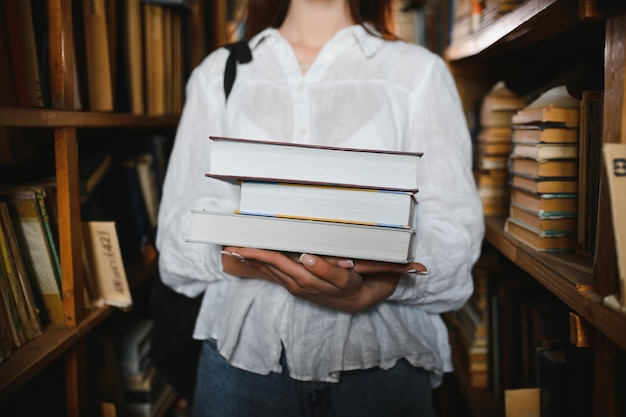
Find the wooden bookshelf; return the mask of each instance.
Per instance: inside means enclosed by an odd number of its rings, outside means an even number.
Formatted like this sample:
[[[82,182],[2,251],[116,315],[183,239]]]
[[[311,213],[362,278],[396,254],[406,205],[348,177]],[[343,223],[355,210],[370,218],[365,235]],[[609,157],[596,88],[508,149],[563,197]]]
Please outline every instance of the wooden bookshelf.
[[[37,5],[44,7],[47,18],[47,61],[43,63],[46,79],[49,83],[50,103],[49,108],[32,108],[12,106],[0,106],[0,128],[5,132],[46,132],[41,139],[42,149],[54,149],[47,157],[55,166],[59,236],[59,250],[61,259],[64,324],[47,325],[40,336],[13,350],[0,366],[0,401],[9,403],[14,396],[24,396],[20,389],[60,359],[65,371],[59,377],[64,383],[65,399],[64,415],[76,417],[90,414],[94,383],[87,374],[88,365],[87,337],[117,310],[111,307],[87,308],[84,304],[84,287],[78,167],[78,148],[81,141],[103,140],[90,136],[91,132],[111,131],[124,132],[131,140],[145,138],[156,130],[172,132],[180,120],[175,110],[159,116],[135,115],[121,111],[103,112],[89,111],[87,100],[81,99],[83,110],[75,110],[75,86],[80,85],[75,79],[76,75],[86,76],[84,66],[74,64],[82,58],[75,50],[76,40],[82,39],[77,22],[76,6],[81,2],[69,0],[50,0]],[[206,19],[212,19],[209,12],[215,3],[223,2],[193,1],[184,13],[188,30],[183,41],[188,49],[189,67],[195,66],[215,46],[209,32],[215,25]],[[132,290],[148,282],[157,275],[157,262],[147,265],[135,265],[128,267],[126,273]],[[166,415],[175,399],[173,394],[159,411],[159,415]],[[62,414],[57,410],[49,410],[53,414]],[[12,180],[5,175],[3,181]],[[117,0],[118,7],[123,3]],[[124,87],[117,85],[116,90]]]
[[[469,112],[475,104],[496,81],[504,80],[520,94],[536,92],[550,82],[550,77],[559,78],[571,66],[592,61],[590,75],[582,80],[580,86],[587,82],[604,92],[603,115],[603,143],[626,142],[626,122],[622,115],[625,107],[626,3],[614,0],[601,1],[587,0],[527,0],[516,9],[446,48],[444,55],[457,82],[465,110]],[[485,241],[553,294],[594,329],[594,416],[617,417],[626,414],[626,404],[621,395],[626,385],[622,370],[626,355],[626,313],[607,305],[604,298],[619,291],[615,249],[608,195],[602,179],[598,203],[597,234],[598,247],[594,255],[580,255],[573,253],[548,253],[536,251],[504,232],[504,217],[487,217]],[[485,408],[471,399],[473,395],[468,394],[473,416],[484,415]],[[456,378],[463,379],[462,372]]]

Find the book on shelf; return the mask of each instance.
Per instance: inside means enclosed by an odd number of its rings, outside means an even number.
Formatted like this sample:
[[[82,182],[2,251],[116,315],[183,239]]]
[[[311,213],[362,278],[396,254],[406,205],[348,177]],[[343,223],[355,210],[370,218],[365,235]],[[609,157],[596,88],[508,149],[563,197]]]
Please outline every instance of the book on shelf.
[[[582,93],[580,109],[579,162],[579,214],[579,241],[577,253],[585,255],[595,254],[597,228],[598,208],[602,159],[603,129],[603,93],[599,91],[587,90]]]
[[[91,221],[82,223],[83,247],[87,286],[90,297],[92,303],[98,306],[105,304],[125,309],[132,307],[132,298],[128,284],[120,247],[114,221]]]
[[[545,213],[547,212],[565,214],[577,213],[577,195],[573,194],[557,193],[553,194],[545,193],[541,194],[537,193],[533,193],[517,188],[512,188],[511,193],[511,202],[532,211],[539,213]]]
[[[0,200],[0,253],[4,262],[0,262],[3,266],[9,286],[12,299],[15,303],[16,311],[20,321],[21,326],[26,342],[42,334],[42,325],[39,313],[40,304],[37,303],[27,271],[23,261],[21,252],[6,202]],[[10,293],[4,293],[6,296]]]
[[[569,193],[573,194],[577,193],[579,189],[578,178],[574,177],[564,178],[539,178],[523,176],[523,175],[512,174],[510,179],[512,187],[520,188],[533,193]]]
[[[44,194],[41,187],[21,186],[14,187],[9,186],[0,188],[0,201],[6,201],[14,228],[28,273],[33,279],[34,284],[41,297],[49,321],[53,323],[64,323],[63,306],[61,295],[61,286],[60,265],[55,240],[45,210]]]
[[[603,145],[603,154],[606,168],[608,187],[610,193],[611,215],[613,222],[613,227],[615,238],[615,248],[620,280],[621,300],[622,306],[626,306],[626,214],[626,193],[623,192],[626,187],[626,144],[622,143],[608,143]]]
[[[112,164],[113,158],[112,154],[103,152],[93,152],[89,153],[83,153],[79,154],[79,185],[81,197],[81,201],[85,201],[109,170]]]
[[[5,106],[13,106],[17,105],[17,93],[15,84],[15,80],[13,72],[13,65],[9,65],[11,62],[11,56],[9,35],[7,27],[5,12],[5,8],[0,5],[0,62],[4,62],[0,67],[0,105]]]
[[[111,58],[109,54],[109,44],[107,28],[106,7],[105,0],[81,0],[82,27],[84,42],[84,52],[89,111],[112,111],[114,106],[113,93],[113,83],[111,69]]]
[[[478,142],[487,144],[494,143],[502,144],[503,143],[510,143],[511,139],[512,129],[510,124],[505,126],[481,126],[479,131],[477,137]]]
[[[570,127],[574,127],[579,126],[580,112],[580,100],[570,95],[566,86],[562,85],[550,89],[542,94],[534,101],[525,107],[517,111],[511,120],[512,124],[561,123],[565,126]]]
[[[511,138],[513,143],[579,143],[579,129],[576,127],[564,127],[560,125],[550,124],[535,124],[519,125],[512,125]]]
[[[512,146],[510,141],[508,142],[481,142],[480,139],[477,146],[478,154],[481,155],[508,155],[511,151]]]
[[[509,215],[529,225],[538,230],[550,230],[559,231],[566,230],[573,231],[577,230],[578,224],[576,213],[542,212],[536,212],[528,209],[515,203],[511,203]]]
[[[393,191],[339,187],[311,184],[307,185],[301,184],[255,181],[241,181],[239,213],[294,218],[312,219],[376,225],[384,225],[400,227],[407,227],[411,224],[416,202],[412,192]]]
[[[473,172],[474,179],[478,187],[485,186],[508,186],[509,182],[508,173],[506,170],[502,170],[498,169],[494,170],[479,170],[475,169]]]
[[[41,57],[38,50],[33,17],[33,5],[31,0],[24,0],[20,1],[4,1],[4,6],[11,58],[9,62],[12,66],[18,105],[29,107],[44,107],[46,99],[44,95],[44,80],[42,74]]]
[[[539,388],[517,388],[505,390],[504,397],[505,417],[540,417],[540,392]]]
[[[513,157],[510,159],[509,170],[513,173],[536,178],[563,177],[578,177],[578,159],[538,159]]]
[[[143,44],[144,56],[145,94],[146,114],[151,115],[162,115],[166,113],[165,94],[165,65],[164,12],[163,7],[159,5],[142,2],[143,30]]]
[[[248,179],[297,182],[314,182],[351,187],[374,188],[384,188],[392,190],[418,191],[417,165],[422,152],[402,152],[321,146],[291,143],[218,137],[211,136],[211,155],[206,175],[218,175],[236,180]]]
[[[578,144],[550,144],[543,143],[539,144],[513,144],[511,156],[517,158],[531,158],[537,160],[560,159],[574,159],[578,158]]]
[[[145,109],[144,98],[144,82],[143,45],[142,36],[143,36],[141,7],[140,0],[126,0],[123,4],[121,9],[122,21],[122,29],[121,34],[123,49],[122,55],[125,79],[125,88],[127,96],[127,106],[132,114],[138,115],[143,114]]]
[[[479,170],[506,170],[509,162],[509,154],[498,154],[500,155],[492,154],[479,154],[478,157],[476,167]]]
[[[480,121],[482,127],[501,126],[510,126],[512,116],[520,109],[524,107],[527,103],[525,98],[516,94],[508,88],[502,80],[493,85],[489,92],[483,98],[481,106]]]
[[[567,416],[571,415],[569,400],[567,390],[567,384],[568,386],[565,354],[562,346],[554,346],[556,347],[542,348],[537,350],[539,365],[540,410],[542,417],[554,417]]]
[[[411,262],[414,231],[408,228],[386,227],[309,220],[238,214],[197,210],[191,210],[192,222],[188,241],[214,244],[261,248],[273,250],[297,252],[400,263]]]
[[[505,232],[530,246],[536,250],[543,251],[573,251],[576,247],[577,237],[575,231],[568,231],[542,230],[531,226],[521,221],[514,217],[508,217],[505,222]]]

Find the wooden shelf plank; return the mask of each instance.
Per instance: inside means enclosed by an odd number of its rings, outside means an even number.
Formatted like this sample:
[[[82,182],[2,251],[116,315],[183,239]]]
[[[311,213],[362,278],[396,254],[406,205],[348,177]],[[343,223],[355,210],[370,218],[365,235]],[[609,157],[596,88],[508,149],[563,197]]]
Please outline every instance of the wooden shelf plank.
[[[42,335],[30,341],[23,346],[13,351],[10,357],[0,365],[0,400],[4,399],[65,352],[74,344],[100,323],[111,313],[112,308],[106,307],[90,310],[85,320],[80,323],[77,327],[69,328],[59,324],[47,326]]]
[[[602,296],[595,291],[595,283],[593,279],[592,260],[573,254],[560,254],[539,252],[510,236],[504,232],[504,217],[487,217],[485,239],[507,257],[528,273],[570,307],[577,312],[622,349],[626,350],[626,313],[615,310],[604,304]]]
[[[127,113],[84,112],[18,107],[0,107],[0,126],[15,127],[45,127],[49,128],[72,127],[117,127],[130,128],[171,127],[177,126],[180,116],[139,116]]]
[[[505,15],[494,22],[481,28],[475,33],[450,45],[445,52],[445,58],[449,61],[456,61],[475,56],[520,38],[533,36],[535,41],[540,41],[540,37],[545,39],[580,23],[578,16],[578,8],[576,0],[528,0],[513,11]]]

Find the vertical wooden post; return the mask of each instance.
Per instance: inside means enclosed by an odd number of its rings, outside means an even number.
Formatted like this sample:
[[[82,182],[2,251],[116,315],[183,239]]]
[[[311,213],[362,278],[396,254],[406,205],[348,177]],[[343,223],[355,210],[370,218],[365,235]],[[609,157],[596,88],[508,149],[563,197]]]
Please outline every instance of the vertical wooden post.
[[[59,217],[58,221],[60,245],[60,252],[63,282],[63,300],[66,326],[74,327],[85,317],[84,290],[82,259],[82,241],[80,211],[78,167],[78,146],[76,134],[76,128],[57,128],[55,133],[56,174],[57,180],[57,201]]]
[[[48,0],[48,22],[49,46],[50,54],[49,58],[50,88],[51,104],[52,108],[62,110],[71,110],[74,106],[74,52],[72,22],[72,9],[71,0]]]

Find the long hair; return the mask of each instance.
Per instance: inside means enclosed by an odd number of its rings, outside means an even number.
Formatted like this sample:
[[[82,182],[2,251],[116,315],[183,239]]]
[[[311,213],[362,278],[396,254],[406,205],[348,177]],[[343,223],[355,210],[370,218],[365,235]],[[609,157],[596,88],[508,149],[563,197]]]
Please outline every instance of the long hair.
[[[249,40],[255,35],[269,27],[278,28],[283,23],[291,0],[249,0],[244,14],[245,26],[244,39]],[[355,23],[362,25],[368,24],[385,39],[392,40],[398,39],[392,28],[393,23],[392,16],[392,0],[348,0],[351,16]]]

